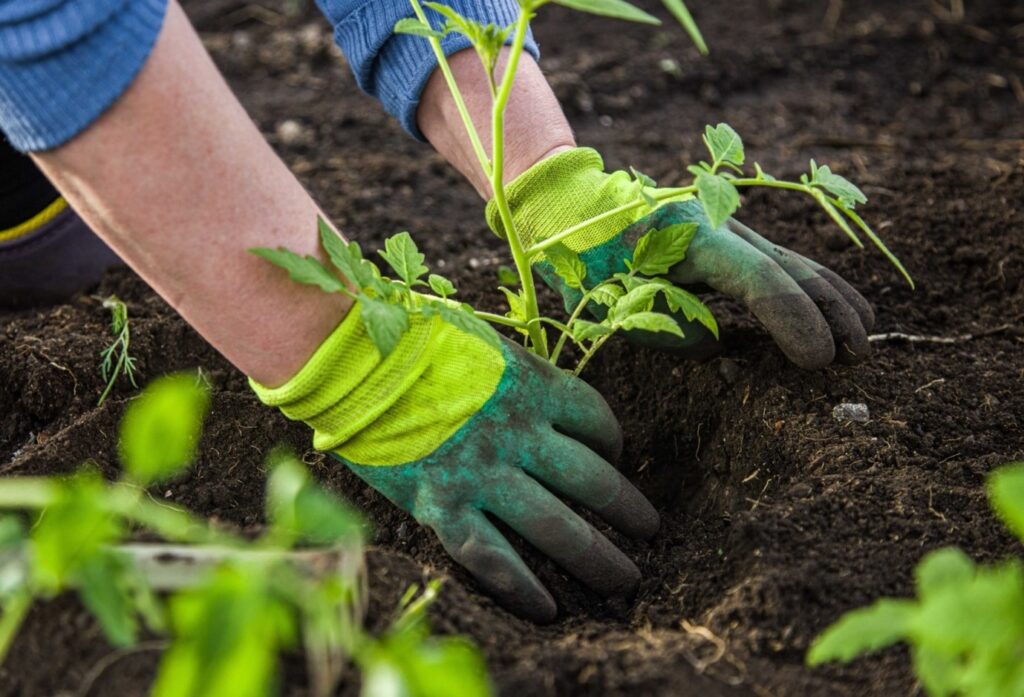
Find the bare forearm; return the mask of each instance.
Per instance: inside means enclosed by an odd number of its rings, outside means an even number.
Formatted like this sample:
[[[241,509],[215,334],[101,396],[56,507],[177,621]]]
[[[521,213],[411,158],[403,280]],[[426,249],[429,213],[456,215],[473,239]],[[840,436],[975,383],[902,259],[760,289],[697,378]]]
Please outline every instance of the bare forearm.
[[[239,369],[265,385],[279,385],[295,374],[343,316],[349,301],[292,282],[278,269],[245,251],[250,248],[284,246],[300,254],[322,255],[316,232],[317,206],[268,145],[223,81],[178,5],[172,2],[158,42],[138,78],[117,103],[86,131],[62,147],[34,155],[36,161],[90,226],[192,325]]]
[[[566,118],[552,90],[532,57],[523,55],[506,112],[505,129],[505,182],[510,181],[540,160],[561,151],[575,146],[575,140]],[[443,76],[439,70],[435,70],[423,93],[417,115],[420,130],[437,150],[470,181],[484,199],[489,199],[493,193],[489,182],[482,172]],[[485,73],[474,51],[470,49],[451,55],[449,62],[483,146],[489,154],[491,149],[491,96]],[[497,71],[499,78],[508,52],[506,48]]]

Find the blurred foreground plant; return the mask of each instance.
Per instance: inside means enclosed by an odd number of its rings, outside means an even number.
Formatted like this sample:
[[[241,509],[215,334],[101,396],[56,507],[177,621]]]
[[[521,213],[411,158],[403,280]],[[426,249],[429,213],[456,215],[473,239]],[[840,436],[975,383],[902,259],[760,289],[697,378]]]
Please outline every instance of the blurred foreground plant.
[[[811,667],[829,661],[848,662],[859,656],[901,642],[910,644],[914,671],[927,693],[933,697],[960,695],[966,697],[1021,697],[1024,693],[1024,562],[1014,558],[997,565],[978,566],[958,548],[945,548],[930,553],[919,564],[915,572],[917,599],[881,599],[868,607],[847,613],[817,638],[806,656]],[[1024,543],[1024,463],[1014,463],[994,472],[987,483],[990,504],[1006,526]]]
[[[205,385],[190,374],[158,379],[130,404],[121,425],[119,452],[124,474],[111,483],[86,466],[70,477],[16,477],[0,479],[0,517],[0,657],[1,662],[34,601],[75,589],[114,647],[133,647],[144,631],[169,636],[153,691],[158,697],[249,697],[275,694],[280,652],[302,648],[306,654],[312,695],[332,695],[350,659],[365,673],[363,693],[431,697],[444,694],[490,695],[484,664],[476,649],[459,638],[433,639],[426,626],[425,609],[437,594],[437,583],[410,589],[391,628],[381,639],[370,636],[361,627],[366,591],[363,545],[364,523],[348,505],[317,485],[296,457],[278,450],[269,457],[265,532],[251,540],[214,527],[182,509],[151,498],[146,489],[182,474],[194,459],[209,398]],[[166,543],[125,543],[136,534],[161,537]],[[437,683],[453,687],[456,692],[437,692]]]

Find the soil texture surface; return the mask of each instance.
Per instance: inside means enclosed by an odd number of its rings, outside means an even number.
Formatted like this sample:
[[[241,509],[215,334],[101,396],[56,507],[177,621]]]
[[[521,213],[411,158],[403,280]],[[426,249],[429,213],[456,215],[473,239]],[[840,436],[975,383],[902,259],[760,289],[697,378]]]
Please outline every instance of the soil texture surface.
[[[843,613],[879,597],[909,595],[915,563],[933,548],[957,544],[983,563],[1024,553],[988,510],[983,487],[988,472],[1024,454],[1024,4],[1014,0],[969,1],[964,19],[951,18],[939,2],[737,0],[691,3],[713,52],[702,59],[674,26],[655,30],[546,7],[535,25],[546,71],[582,143],[600,149],[611,169],[632,165],[666,185],[687,180],[685,165],[703,157],[703,125],[727,120],[745,137],[748,156],[779,176],[797,177],[812,156],[859,183],[871,200],[863,210],[918,281],[912,292],[877,252],[851,247],[808,199],[781,193],[751,193],[737,217],[766,236],[826,264],[852,282],[875,305],[878,332],[950,337],[950,344],[879,340],[865,364],[807,373],[791,366],[742,306],[721,297],[709,300],[724,329],[724,354],[699,365],[613,341],[585,374],[618,413],[627,439],[621,468],[657,505],[664,524],[651,543],[619,541],[645,574],[633,603],[603,603],[529,548],[523,552],[559,601],[561,615],[551,626],[534,626],[501,610],[446,556],[436,538],[355,478],[310,449],[309,431],[259,404],[243,379],[130,270],[112,270],[97,287],[60,306],[0,313],[0,475],[65,474],[89,459],[110,476],[116,474],[116,425],[134,391],[125,383],[99,408],[98,354],[108,341],[108,317],[96,297],[115,292],[128,302],[141,379],[200,366],[216,388],[198,462],[191,474],[153,494],[220,521],[255,530],[262,524],[264,457],[279,442],[297,449],[323,482],[362,508],[374,524],[369,623],[382,627],[407,585],[440,576],[448,580],[431,614],[436,632],[466,634],[484,650],[497,689],[504,695],[909,695],[917,691],[905,649],[889,650],[846,666],[808,670],[802,659],[811,639]],[[433,268],[449,276],[481,309],[500,310],[495,271],[509,260],[503,243],[487,231],[477,195],[433,150],[408,138],[354,83],[313,3],[185,2],[213,57],[261,130],[342,230],[372,250],[397,231],[411,230]],[[62,597],[34,608],[0,674],[2,697],[82,694],[83,681],[113,650],[75,598]],[[159,654],[142,650],[111,662],[88,695],[146,695]],[[283,695],[307,695],[300,659],[286,661]],[[832,409],[843,403],[865,403],[871,416],[865,423],[836,420]],[[341,691],[357,694],[356,676]]]

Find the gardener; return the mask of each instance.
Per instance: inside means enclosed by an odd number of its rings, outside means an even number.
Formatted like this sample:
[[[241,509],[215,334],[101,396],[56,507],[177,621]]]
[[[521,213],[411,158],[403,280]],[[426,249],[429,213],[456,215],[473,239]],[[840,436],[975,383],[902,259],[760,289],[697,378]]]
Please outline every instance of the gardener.
[[[85,287],[119,256],[252,381],[260,398],[312,426],[317,447],[331,452],[373,486],[435,531],[447,550],[508,608],[539,621],[552,619],[556,603],[487,516],[496,517],[601,594],[630,594],[641,574],[627,557],[551,492],[589,508],[626,535],[646,539],[658,528],[658,515],[644,497],[610,465],[621,449],[620,427],[597,392],[506,343],[501,351],[438,320],[417,320],[394,352],[382,361],[348,300],[291,282],[280,270],[245,251],[252,247],[281,247],[324,258],[316,233],[317,206],[263,139],[221,78],[175,0],[0,0],[0,126],[14,149],[30,154],[31,161],[7,149],[0,158],[0,289],[6,302],[52,300]],[[687,259],[669,273],[678,282],[708,285],[746,302],[793,361],[808,369],[863,358],[872,310],[850,286],[823,267],[769,243],[744,226],[732,223],[718,230],[702,227]],[[624,174],[606,174],[597,152],[577,147],[565,117],[536,63],[537,48],[531,39],[508,109],[506,170],[514,216],[525,234],[536,240],[622,203]],[[491,195],[426,41],[390,33],[396,20],[412,14],[406,0],[319,0],[362,88],[378,98],[414,137],[425,138],[486,197]],[[486,148],[489,144],[490,96],[485,78],[465,40],[451,35],[442,42]],[[566,241],[568,246],[597,257],[636,217],[619,216]],[[448,0],[464,15],[506,26],[519,11],[515,0]],[[712,339],[690,328],[682,353],[706,354]],[[683,201],[677,215],[701,222],[699,206]]]

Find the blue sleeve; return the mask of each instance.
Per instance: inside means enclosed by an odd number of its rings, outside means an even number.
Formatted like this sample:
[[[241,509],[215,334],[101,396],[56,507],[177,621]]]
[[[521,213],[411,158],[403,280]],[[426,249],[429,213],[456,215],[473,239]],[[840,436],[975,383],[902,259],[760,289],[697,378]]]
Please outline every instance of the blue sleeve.
[[[334,27],[334,38],[350,65],[359,87],[379,100],[387,111],[398,119],[407,132],[423,141],[416,124],[416,113],[421,93],[438,63],[427,40],[421,37],[393,34],[393,27],[399,19],[415,16],[408,0],[317,0],[318,5]],[[506,26],[516,21],[520,12],[517,0],[441,0],[464,16],[480,22]],[[471,46],[464,36],[452,34],[442,39],[441,44],[446,57]],[[535,59],[540,54],[532,35],[527,37],[526,49]],[[426,8],[427,15],[440,16]]]
[[[89,126],[113,104],[129,86],[151,52],[165,15],[168,0],[0,0],[0,128],[14,147],[23,151],[47,150],[65,143]]]

